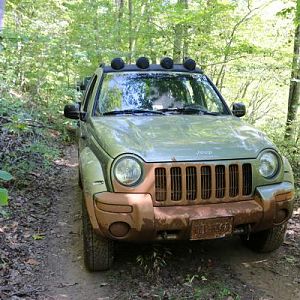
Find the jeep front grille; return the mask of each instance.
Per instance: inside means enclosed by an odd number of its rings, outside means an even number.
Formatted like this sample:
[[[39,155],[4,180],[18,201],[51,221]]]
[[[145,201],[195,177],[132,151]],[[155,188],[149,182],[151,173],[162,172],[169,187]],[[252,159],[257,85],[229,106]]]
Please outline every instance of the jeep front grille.
[[[215,165],[178,166],[165,168],[163,167],[155,168],[155,201],[168,201],[169,198],[175,205],[175,201],[202,202],[213,200],[220,202],[232,199],[236,199],[251,195],[252,191],[252,168],[250,163],[245,163],[245,164]]]

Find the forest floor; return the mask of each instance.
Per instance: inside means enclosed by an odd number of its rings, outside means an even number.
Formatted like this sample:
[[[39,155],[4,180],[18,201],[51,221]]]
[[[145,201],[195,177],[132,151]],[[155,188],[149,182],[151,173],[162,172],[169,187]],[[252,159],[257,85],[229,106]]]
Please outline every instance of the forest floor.
[[[115,263],[110,271],[97,273],[86,272],[83,262],[81,223],[81,191],[78,186],[77,161],[77,151],[75,146],[67,146],[64,150],[65,156],[55,162],[55,166],[46,174],[33,173],[30,185],[23,189],[12,189],[10,208],[13,212],[10,217],[0,220],[0,299],[116,299],[255,299],[300,299],[300,209],[296,208],[293,217],[289,223],[286,241],[280,249],[270,254],[256,254],[243,247],[238,237],[221,240],[164,244],[158,251],[164,251],[166,246],[171,253],[166,259],[167,266],[162,267],[161,271],[150,276],[146,275],[143,268],[137,263],[137,256],[148,257],[153,245],[117,244]]]

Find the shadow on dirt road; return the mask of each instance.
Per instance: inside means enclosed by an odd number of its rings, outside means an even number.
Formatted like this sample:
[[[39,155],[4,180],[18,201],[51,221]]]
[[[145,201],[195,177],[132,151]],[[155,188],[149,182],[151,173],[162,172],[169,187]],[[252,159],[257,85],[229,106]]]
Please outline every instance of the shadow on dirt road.
[[[153,251],[153,245],[118,244],[116,252],[116,260],[112,270],[93,274],[86,271],[83,264],[81,226],[81,191],[77,184],[77,150],[71,146],[63,163],[65,165],[61,193],[51,212],[51,224],[46,242],[48,251],[41,283],[46,287],[46,291],[40,298],[54,299],[209,299],[300,299],[300,249],[299,214],[291,221],[288,239],[284,246],[273,254],[258,255],[243,247],[238,237],[222,240],[199,242],[169,243],[159,246],[162,252],[167,247],[172,254],[166,259],[167,264],[158,275],[146,276],[142,267],[137,264],[136,260],[137,256],[147,257],[149,251]]]

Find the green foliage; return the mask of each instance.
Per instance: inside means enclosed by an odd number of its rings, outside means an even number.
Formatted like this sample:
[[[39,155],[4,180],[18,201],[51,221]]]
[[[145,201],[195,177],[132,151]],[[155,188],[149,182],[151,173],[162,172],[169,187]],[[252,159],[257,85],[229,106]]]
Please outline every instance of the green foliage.
[[[0,180],[7,181],[11,180],[12,179],[13,179],[12,175],[9,173],[5,171],[1,170],[0,171]]]
[[[286,44],[292,36],[292,16],[284,21],[281,15],[295,5],[292,1],[283,2],[279,9],[271,7],[269,1],[250,1],[248,6],[244,1],[188,1],[187,5],[182,1],[147,0],[143,1],[131,0],[131,10],[128,1],[106,1],[102,0],[90,1],[9,1],[6,6],[5,25],[3,32],[3,48],[0,65],[3,81],[0,80],[0,87],[12,101],[11,105],[21,101],[30,112],[35,114],[38,118],[51,123],[55,128],[62,129],[64,125],[61,116],[64,104],[78,98],[73,88],[77,79],[90,74],[101,61],[107,62],[114,57],[121,56],[132,62],[141,55],[145,55],[156,61],[164,55],[173,56],[177,49],[181,57],[188,56],[193,57],[218,84],[230,101],[234,98],[244,81],[256,81],[258,73],[263,79],[258,85],[263,86],[271,79],[274,92],[271,96],[275,102],[275,94],[285,95],[282,99],[287,99],[286,91],[287,83],[282,75],[284,71],[289,71],[290,49]],[[252,86],[244,97],[249,103],[256,86]],[[274,11],[271,18],[268,11]]]
[[[0,207],[3,206],[7,206],[8,204],[8,193],[7,189],[1,188],[0,189]]]
[[[37,234],[33,234],[35,235],[32,235],[32,238],[35,240],[42,240],[46,237],[43,235]]]
[[[157,278],[159,275],[163,267],[167,266],[167,260],[172,254],[169,249],[160,245],[155,245],[150,249],[149,253],[142,255],[137,256],[136,260],[138,264],[143,270],[145,272],[146,276],[153,278]]]
[[[41,156],[45,159],[44,161],[45,165],[48,162],[53,160],[59,156],[59,150],[55,148],[51,147],[44,141],[39,141],[35,143],[28,146],[24,151],[30,153],[34,153]]]
[[[7,206],[8,204],[8,193],[7,189],[3,188],[0,188],[0,207],[3,206]],[[9,181],[13,178],[11,174],[5,171],[1,170],[0,171],[0,181]]]
[[[57,131],[52,129],[48,121],[44,120],[40,116],[38,111],[29,110],[28,101],[25,97],[16,101],[13,94],[7,93],[3,93],[4,98],[0,98],[0,159],[2,168],[14,174],[15,178],[15,183],[17,186],[22,185],[26,185],[29,183],[28,178],[28,172],[41,173],[47,168],[53,165],[53,161],[58,157],[60,152],[54,144],[52,135],[55,133],[57,137],[63,139],[63,135]]]
[[[215,283],[215,282],[211,283],[209,282],[204,286],[198,286],[193,289],[195,290],[194,295],[195,299],[199,299],[200,300],[206,298],[208,294],[209,295],[211,296],[210,299],[223,300],[227,299],[240,300],[241,298],[238,294],[234,292],[228,287],[226,283],[220,282]]]
[[[194,275],[187,274],[186,279],[185,278],[186,283],[188,286],[192,286],[194,280],[199,278],[199,275],[196,274]]]
[[[22,145],[17,145],[10,153],[5,156],[4,161],[4,166],[17,177],[16,184],[23,184],[27,185],[27,173],[42,173],[53,166],[53,161],[59,157],[60,151],[51,143],[51,139],[46,137],[40,136],[32,135],[28,141],[29,142]]]

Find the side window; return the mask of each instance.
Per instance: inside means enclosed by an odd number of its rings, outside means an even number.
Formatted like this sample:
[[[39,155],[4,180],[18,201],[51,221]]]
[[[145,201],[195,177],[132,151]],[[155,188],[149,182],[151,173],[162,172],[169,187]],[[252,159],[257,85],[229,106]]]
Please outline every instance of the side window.
[[[93,92],[95,85],[95,84],[97,80],[97,76],[95,75],[91,80],[91,81],[85,94],[84,99],[82,105],[83,111],[87,111],[87,108],[90,100],[93,93]]]

